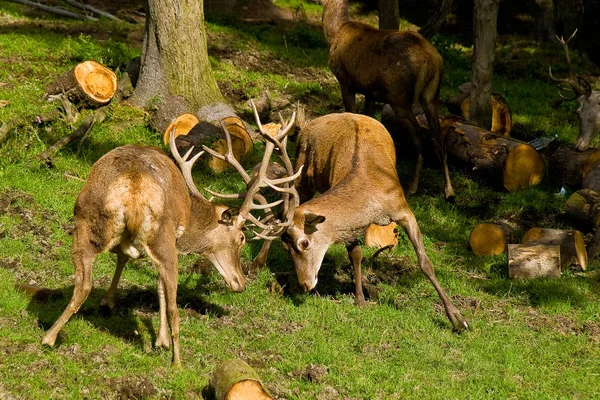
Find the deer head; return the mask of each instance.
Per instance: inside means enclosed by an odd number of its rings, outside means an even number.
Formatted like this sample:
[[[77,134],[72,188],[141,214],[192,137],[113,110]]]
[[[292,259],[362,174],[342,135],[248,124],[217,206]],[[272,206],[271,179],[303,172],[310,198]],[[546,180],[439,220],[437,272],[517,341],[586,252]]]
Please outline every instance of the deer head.
[[[568,78],[557,79],[552,74],[551,67],[549,67],[549,74],[552,80],[556,82],[559,89],[559,95],[564,101],[568,101],[577,99],[580,105],[577,112],[580,123],[579,134],[574,145],[578,151],[584,151],[588,149],[591,142],[600,130],[600,92],[592,90],[591,86],[587,80],[580,76],[575,77],[572,70],[570,57],[568,47],[568,43],[573,39],[577,32],[577,28],[570,37],[566,40],[562,37],[555,36],[562,45],[564,50],[569,72]],[[562,91],[568,91],[574,93],[570,96],[564,95]]]

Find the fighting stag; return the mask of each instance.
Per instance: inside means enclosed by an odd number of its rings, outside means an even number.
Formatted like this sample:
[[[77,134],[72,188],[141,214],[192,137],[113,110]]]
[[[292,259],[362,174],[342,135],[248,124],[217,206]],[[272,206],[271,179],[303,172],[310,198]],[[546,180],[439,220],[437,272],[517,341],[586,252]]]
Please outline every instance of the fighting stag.
[[[293,174],[286,179],[270,180],[262,173],[250,183],[240,210],[213,204],[202,196],[193,181],[192,168],[203,152],[190,157],[193,147],[182,157],[176,147],[174,133],[171,131],[170,144],[171,153],[179,165],[180,171],[168,156],[156,147],[132,145],[122,146],[107,153],[95,163],[85,184],[76,201],[73,238],[72,257],[75,268],[75,286],[72,298],[62,314],[42,338],[42,344],[53,346],[59,332],[73,314],[77,312],[92,290],[92,264],[98,254],[109,251],[117,254],[117,265],[111,285],[101,303],[112,309],[116,302],[116,290],[123,269],[129,258],[150,257],[159,271],[158,289],[160,324],[155,347],[168,347],[172,344],[172,364],[181,367],[179,340],[179,317],[176,301],[178,278],[178,253],[200,253],[207,257],[223,277],[231,290],[238,292],[245,290],[246,282],[241,266],[240,252],[246,238],[242,230],[246,221],[250,221],[264,230],[256,234],[270,237],[284,229],[271,221],[261,222],[250,213],[254,210],[270,208],[285,200],[257,205],[253,201],[260,198],[260,188],[268,186],[288,194],[287,186],[294,178]],[[272,152],[265,152],[261,165],[268,165]],[[230,149],[231,138],[225,128]],[[167,324],[171,331],[170,341]],[[289,131],[287,126],[282,135]],[[284,140],[279,134],[277,140]]]
[[[569,77],[559,79],[554,77],[550,65],[549,70],[549,74],[552,80],[556,82],[559,89],[559,95],[563,100],[568,101],[577,99],[580,105],[577,112],[580,123],[579,134],[575,143],[575,148],[580,151],[584,151],[588,149],[591,142],[600,131],[600,91],[596,91],[592,90],[590,83],[584,78],[580,76],[575,77],[572,70],[571,61],[568,48],[568,43],[576,36],[577,28],[570,37],[566,40],[562,37],[555,36],[562,45],[564,50],[569,73]],[[562,93],[564,90],[572,92],[572,96],[567,96]]]
[[[335,243],[345,243],[354,270],[355,288],[355,300],[358,305],[364,304],[361,267],[362,251],[357,239],[370,224],[384,226],[394,222],[403,227],[413,245],[421,269],[433,285],[443,303],[446,314],[456,329],[464,329],[469,327],[458,309],[451,302],[438,282],[432,264],[425,251],[419,226],[406,200],[397,175],[395,148],[391,137],[387,131],[378,121],[366,116],[348,113],[327,115],[315,119],[302,128],[298,138],[295,167],[297,171],[304,170],[296,184],[301,203],[295,210],[292,224],[282,236],[283,247],[292,255],[300,285],[308,292],[316,286],[321,265],[328,248]],[[322,193],[317,197],[312,196],[317,192]]]

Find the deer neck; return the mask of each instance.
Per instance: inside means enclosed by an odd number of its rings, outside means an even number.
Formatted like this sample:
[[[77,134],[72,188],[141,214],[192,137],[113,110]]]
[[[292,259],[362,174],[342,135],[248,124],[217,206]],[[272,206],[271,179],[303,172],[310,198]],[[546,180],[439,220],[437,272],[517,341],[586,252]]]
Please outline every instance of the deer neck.
[[[347,0],[323,0],[323,7],[322,24],[327,42],[330,46],[335,36],[343,24],[349,20],[348,7]]]
[[[208,243],[205,239],[209,233],[218,223],[218,218],[214,204],[203,198],[192,195],[190,195],[191,202],[189,224],[177,242],[178,250],[182,253],[203,253]]]

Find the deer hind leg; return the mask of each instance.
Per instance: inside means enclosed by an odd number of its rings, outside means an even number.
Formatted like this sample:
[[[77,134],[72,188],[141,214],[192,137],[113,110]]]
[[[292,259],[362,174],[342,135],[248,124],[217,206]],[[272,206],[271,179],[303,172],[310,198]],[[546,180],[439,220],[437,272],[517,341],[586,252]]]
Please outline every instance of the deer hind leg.
[[[412,180],[407,191],[410,194],[414,194],[417,192],[419,179],[423,161],[422,146],[418,123],[410,107],[406,108],[396,106],[392,106],[393,110],[399,123],[410,135],[417,154],[417,158],[413,172]]]
[[[160,321],[159,332],[155,344],[156,347],[169,347],[169,337],[167,329],[167,321],[171,331],[172,357],[172,364],[177,367],[181,367],[179,340],[179,315],[176,302],[178,281],[178,268],[177,251],[174,237],[170,240],[164,240],[169,235],[157,234],[164,241],[159,249],[153,250],[148,248],[147,253],[157,265],[159,270],[158,292]]]
[[[355,293],[355,304],[359,306],[364,306],[365,302],[362,285],[362,273],[361,266],[362,254],[362,250],[358,242],[356,241],[351,243],[346,247],[348,252],[349,257],[354,269]]]
[[[407,234],[415,250],[418,260],[421,269],[433,285],[443,303],[447,317],[449,318],[456,330],[468,329],[468,324],[459,311],[452,303],[440,285],[436,277],[433,266],[425,251],[421,233],[413,213],[409,208],[404,198],[400,205],[401,207],[395,222],[402,226]]]
[[[81,234],[81,230],[76,229],[74,233],[72,257],[75,269],[75,284],[72,298],[61,315],[49,330],[44,335],[42,341],[43,345],[53,346],[60,331],[73,314],[77,312],[90,293],[92,288],[91,275],[93,262],[98,252],[89,240],[89,236]]]
[[[113,310],[116,304],[116,293],[119,281],[124,267],[129,259],[129,256],[123,253],[119,252],[117,256],[117,264],[114,275],[112,279],[111,285],[109,289],[101,301],[99,306],[104,306],[110,308],[108,309]]]
[[[451,200],[456,196],[451,182],[447,160],[447,156],[445,140],[440,128],[439,117],[439,94],[431,98],[425,90],[420,97],[420,103],[425,113],[428,123],[433,134],[435,149],[443,165],[444,175],[444,190],[446,200]]]

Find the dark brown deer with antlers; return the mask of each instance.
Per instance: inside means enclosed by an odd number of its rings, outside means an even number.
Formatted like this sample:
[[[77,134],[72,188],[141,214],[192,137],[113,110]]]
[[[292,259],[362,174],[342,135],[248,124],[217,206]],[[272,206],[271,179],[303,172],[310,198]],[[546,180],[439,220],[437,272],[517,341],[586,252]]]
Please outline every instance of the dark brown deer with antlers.
[[[93,261],[99,253],[110,251],[118,254],[117,266],[110,288],[101,303],[111,308],[115,306],[117,286],[123,269],[129,258],[150,257],[159,271],[158,290],[160,313],[160,327],[155,343],[156,347],[172,347],[174,365],[181,366],[179,343],[179,317],[176,301],[178,278],[178,253],[201,253],[209,259],[223,277],[231,290],[240,292],[245,289],[246,281],[241,268],[240,252],[246,238],[242,231],[245,221],[251,221],[272,236],[284,230],[274,221],[261,223],[250,211],[273,207],[284,200],[268,204],[264,202],[259,192],[261,187],[270,186],[289,195],[290,189],[285,187],[294,177],[270,181],[262,169],[250,184],[239,211],[220,205],[215,205],[204,198],[194,184],[191,171],[201,152],[190,158],[193,147],[182,157],[177,150],[172,132],[170,144],[172,154],[181,168],[181,173],[170,158],[156,147],[128,145],[113,149],[95,163],[85,184],[76,201],[72,256],[75,267],[75,286],[73,296],[63,313],[43,337],[42,344],[53,346],[59,332],[72,315],[76,313],[90,293],[92,285],[91,276]],[[265,152],[262,163],[267,166],[273,149]],[[279,137],[286,135],[294,121],[279,132]],[[280,148],[283,158],[289,160],[284,148]],[[231,138],[225,128],[226,136],[231,149]],[[171,330],[172,344],[169,338],[167,323]]]
[[[600,131],[600,91],[593,91],[589,82],[580,76],[575,77],[572,68],[568,47],[568,43],[576,36],[577,28],[570,37],[565,41],[563,37],[556,36],[557,40],[562,44],[564,50],[569,72],[569,76],[566,78],[558,79],[553,76],[551,68],[549,66],[549,75],[559,86],[559,94],[563,100],[569,101],[577,99],[580,105],[577,112],[580,123],[579,134],[574,145],[578,151],[584,151],[588,149],[591,142]],[[566,96],[561,93],[562,90],[568,90],[573,92],[573,96]]]
[[[354,271],[356,304],[364,303],[361,267],[362,251],[357,239],[371,223],[382,226],[395,222],[404,228],[415,250],[421,269],[432,283],[443,303],[447,316],[457,329],[469,328],[467,323],[439,285],[432,264],[425,251],[421,233],[416,220],[408,205],[397,175],[395,149],[391,136],[379,122],[369,117],[355,114],[345,113],[324,116],[311,121],[300,131],[296,153],[296,170],[303,172],[296,184],[301,203],[295,210],[292,224],[282,236],[283,246],[292,256],[300,285],[307,291],[316,287],[320,267],[326,252],[333,243],[345,243]],[[316,192],[322,193],[317,197],[312,198]]]
[[[416,32],[391,30],[380,30],[363,23],[349,20],[347,0],[323,0],[323,27],[329,47],[329,65],[340,84],[345,111],[356,113],[355,94],[360,93],[365,95],[365,114],[372,117],[376,101],[390,104],[400,124],[411,136],[418,154],[411,184],[408,192],[412,194],[417,191],[420,172],[423,163],[422,146],[423,132],[419,127],[412,110],[413,104],[418,103],[422,106],[434,139],[435,147],[443,163],[445,182],[445,197],[450,200],[454,195],[447,164],[445,148],[439,125],[439,99],[440,87],[443,71],[443,59],[437,51],[426,39]]]

